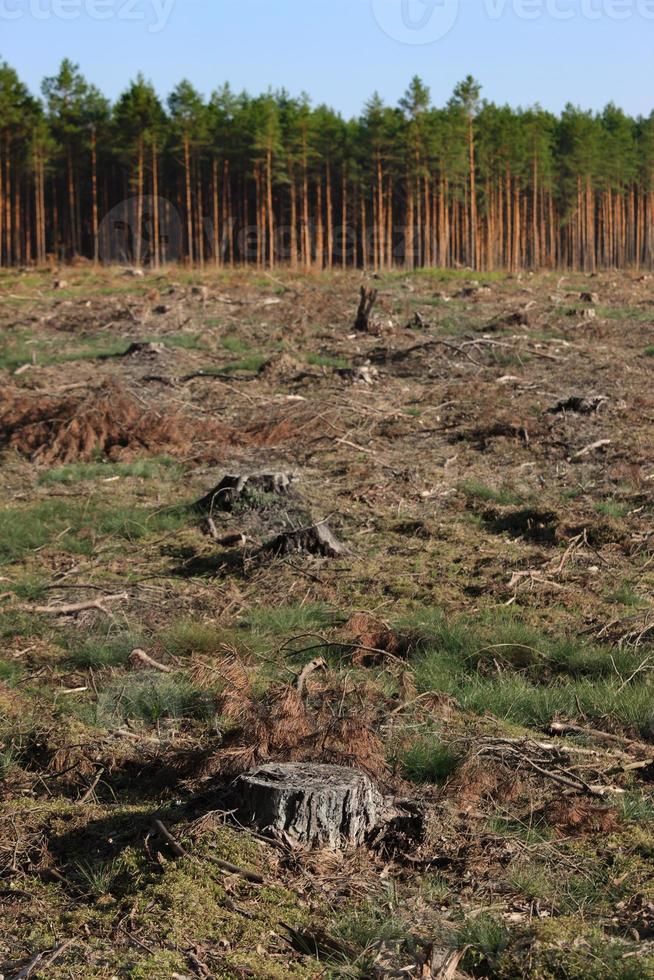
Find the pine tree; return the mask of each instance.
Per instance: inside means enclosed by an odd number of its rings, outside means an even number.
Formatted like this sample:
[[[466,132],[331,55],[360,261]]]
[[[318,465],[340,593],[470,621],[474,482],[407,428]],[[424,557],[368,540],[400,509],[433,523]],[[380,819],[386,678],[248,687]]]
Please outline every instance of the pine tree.
[[[63,61],[56,75],[43,80],[43,104],[33,97],[10,66],[0,63],[0,264],[42,263],[52,251],[58,258],[99,257],[102,219],[127,201],[134,207],[132,260],[155,264],[177,258],[159,227],[161,214],[184,216],[185,240],[179,254],[189,262],[257,262],[261,267],[289,260],[293,267],[310,266],[470,265],[480,268],[654,266],[654,117],[633,119],[611,104],[597,114],[568,105],[558,119],[537,106],[523,110],[482,102],[479,84],[470,76],[458,85],[445,107],[431,106],[429,88],[415,75],[395,108],[373,95],[359,116],[345,121],[325,104],[313,109],[306,94],[294,99],[285,90],[254,97],[222,87],[206,102],[187,80],[171,93],[165,110],[151,84],[138,75],[112,107],[69,60]],[[150,197],[163,203],[145,210]]]
[[[480,107],[481,85],[469,74],[464,80],[456,85],[450,103],[451,108],[460,114],[465,122],[466,136],[468,153],[469,197],[468,262],[473,268],[477,267],[479,259],[477,246],[478,240],[476,179],[475,146],[474,121]]]
[[[114,108],[113,121],[116,139],[121,155],[130,168],[135,168],[131,183],[136,192],[137,201],[134,242],[134,261],[139,266],[144,258],[143,248],[144,216],[144,194],[146,169],[150,170],[152,203],[149,218],[150,229],[148,236],[151,242],[150,253],[146,256],[151,263],[158,267],[160,258],[158,183],[158,152],[165,134],[166,121],[164,111],[152,85],[139,74],[122,95]]]
[[[29,133],[41,131],[41,110],[13,69],[2,61],[0,65],[0,264],[10,265],[23,261],[27,256],[27,240],[22,225],[25,198],[23,184],[24,171],[29,167]]]
[[[174,148],[182,150],[183,156],[184,186],[184,203],[186,215],[187,254],[190,264],[197,259],[202,262],[203,231],[200,221],[194,220],[193,197],[193,171],[199,170],[199,152],[206,140],[209,118],[201,96],[186,79],[178,84],[169,97],[168,102],[171,119]]]

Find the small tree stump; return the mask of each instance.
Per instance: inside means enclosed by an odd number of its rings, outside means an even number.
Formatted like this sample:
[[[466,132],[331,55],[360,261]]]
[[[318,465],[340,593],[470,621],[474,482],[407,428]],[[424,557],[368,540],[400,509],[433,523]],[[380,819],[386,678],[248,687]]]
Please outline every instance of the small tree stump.
[[[383,799],[366,775],[356,770],[332,765],[301,763],[278,764],[274,763],[262,766],[239,777],[233,785],[240,821],[253,825],[264,833],[281,836],[292,844],[338,850],[362,845],[366,837],[378,824],[383,814]]]
[[[283,532],[265,546],[264,550],[281,557],[304,552],[321,557],[334,558],[351,555],[352,553],[345,545],[336,538],[325,521],[307,527]]]
[[[374,289],[367,290],[365,286],[361,286],[360,293],[360,299],[356,318],[354,326],[355,331],[369,333],[373,332],[371,328],[371,316],[378,297],[378,292]]]
[[[215,511],[231,511],[236,503],[249,497],[252,507],[261,495],[289,495],[292,491],[296,478],[293,474],[283,473],[263,473],[261,474],[226,475],[218,485],[201,499],[196,502],[194,506],[196,510],[210,514]]]

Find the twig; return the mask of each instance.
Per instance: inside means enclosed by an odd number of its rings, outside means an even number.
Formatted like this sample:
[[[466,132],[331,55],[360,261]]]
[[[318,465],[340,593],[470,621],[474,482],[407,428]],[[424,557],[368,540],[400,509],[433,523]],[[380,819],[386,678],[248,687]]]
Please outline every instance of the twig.
[[[555,575],[562,572],[565,565],[577,548],[585,538],[586,532],[585,530],[578,535],[574,537],[563,555],[559,564],[554,571]]]
[[[172,673],[172,668],[157,661],[151,658],[143,649],[137,648],[132,651],[130,658],[133,665],[140,664],[164,673]]]
[[[75,939],[71,939],[60,944],[50,951],[44,951],[37,954],[21,969],[12,976],[9,980],[28,980],[34,973],[37,969],[41,972],[52,965],[62,955],[64,951],[74,943]]]
[[[98,770],[91,784],[81,798],[77,801],[79,805],[85,804],[90,799],[98,785],[105,771],[104,767],[98,768]]]
[[[603,448],[611,445],[611,439],[602,439],[586,446],[572,456],[572,461],[583,457],[589,454],[596,449]]]
[[[153,825],[158,834],[166,841],[175,855],[193,860],[198,860],[191,853],[187,851],[175,837],[169,831],[162,821],[155,819]],[[264,878],[260,875],[241,868],[228,862],[209,856],[208,859],[222,870],[234,874],[238,875],[248,881],[258,884],[264,884]]]
[[[538,773],[568,788],[574,789],[578,791],[583,790],[591,795],[603,797],[610,788],[598,787],[593,787],[576,774],[571,774],[567,776],[548,770],[534,762],[530,757],[525,754],[520,753],[521,757]]]

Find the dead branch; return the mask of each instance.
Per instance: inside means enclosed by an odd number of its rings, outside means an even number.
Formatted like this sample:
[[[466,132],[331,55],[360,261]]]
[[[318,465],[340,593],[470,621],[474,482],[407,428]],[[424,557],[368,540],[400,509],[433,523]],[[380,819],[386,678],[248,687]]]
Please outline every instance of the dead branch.
[[[154,828],[159,835],[163,838],[177,857],[187,858],[191,860],[197,861],[198,859],[185,849],[181,844],[170,832],[162,821],[155,819],[153,823]],[[264,878],[260,875],[214,857],[209,856],[208,859],[214,864],[222,870],[239,876],[250,882],[257,884],[264,884]]]
[[[608,447],[611,443],[611,439],[602,439],[586,446],[571,457],[574,460],[581,458],[600,448]]]
[[[133,666],[141,665],[164,673],[172,673],[172,668],[157,661],[151,658],[143,649],[137,648],[132,651],[130,657],[130,661]]]
[[[10,980],[28,980],[38,970],[47,976],[47,970],[63,953],[68,948],[76,941],[73,938],[60,944],[51,950],[41,952],[32,957],[28,963],[11,977]]]
[[[552,722],[549,727],[549,731],[554,735],[562,736],[569,734],[576,734],[600,740],[621,744],[630,748],[635,751],[651,754],[652,746],[629,738],[625,736],[621,736],[599,730],[570,723],[558,722]]]
[[[130,597],[128,593],[104,596],[100,599],[90,600],[78,603],[60,605],[58,606],[37,606],[29,604],[23,604],[17,607],[23,611],[37,614],[54,615],[73,615],[83,611],[95,609],[108,613],[103,604],[129,600]]]
[[[97,772],[93,780],[81,798],[77,801],[79,805],[85,804],[92,796],[100,781],[105,771],[104,767],[100,767]]]

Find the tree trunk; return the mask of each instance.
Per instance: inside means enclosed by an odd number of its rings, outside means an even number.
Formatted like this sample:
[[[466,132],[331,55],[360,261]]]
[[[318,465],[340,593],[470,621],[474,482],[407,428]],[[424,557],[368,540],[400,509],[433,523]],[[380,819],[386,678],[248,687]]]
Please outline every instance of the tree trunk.
[[[93,248],[93,258],[94,264],[98,264],[99,256],[98,223],[98,201],[97,178],[97,135],[93,129],[91,140],[92,187],[92,226]]]
[[[269,146],[267,153],[266,166],[266,200],[268,231],[268,252],[269,266],[272,270],[275,264],[275,233],[273,203],[272,167],[273,163],[272,149]]]
[[[193,237],[193,221],[192,208],[191,185],[190,162],[190,150],[188,137],[185,133],[184,140],[184,157],[185,179],[186,206],[187,224],[187,237],[188,259],[191,266],[194,260]]]
[[[158,159],[156,142],[152,142],[152,180],[153,202],[153,255],[154,267],[158,268],[160,264],[160,248],[159,209],[159,201],[158,192],[159,188],[158,173]]]

